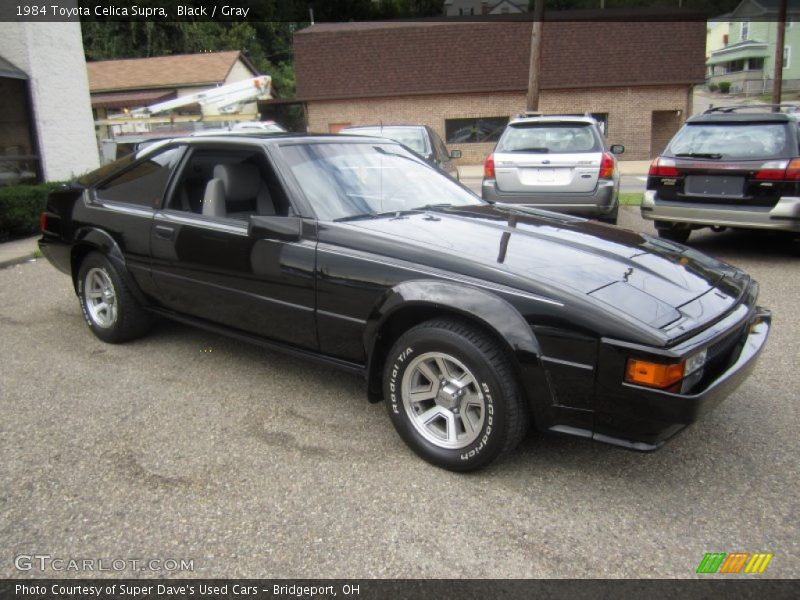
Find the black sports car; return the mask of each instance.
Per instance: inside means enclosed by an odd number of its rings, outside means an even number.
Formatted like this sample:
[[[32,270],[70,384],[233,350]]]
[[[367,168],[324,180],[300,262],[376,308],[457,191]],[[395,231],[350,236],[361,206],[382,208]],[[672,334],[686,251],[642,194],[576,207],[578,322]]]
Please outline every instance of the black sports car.
[[[365,375],[370,401],[384,400],[395,428],[412,449],[431,463],[458,471],[480,468],[521,441],[528,427],[584,437],[642,450],[652,450],[728,395],[748,375],[767,338],[771,315],[756,304],[758,286],[746,273],[676,243],[566,215],[487,203],[397,143],[368,137],[318,136],[238,137],[234,135],[165,141],[104,167],[51,195],[42,220],[41,251],[57,268],[71,276],[89,328],[104,342],[123,342],[146,332],[156,314],[327,363]]]

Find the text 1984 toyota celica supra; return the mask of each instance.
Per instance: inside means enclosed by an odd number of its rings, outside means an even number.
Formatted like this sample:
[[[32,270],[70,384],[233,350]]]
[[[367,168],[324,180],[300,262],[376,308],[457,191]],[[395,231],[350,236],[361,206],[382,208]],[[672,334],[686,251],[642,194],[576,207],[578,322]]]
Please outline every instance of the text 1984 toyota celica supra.
[[[652,450],[727,396],[748,375],[769,334],[770,313],[756,305],[758,285],[746,273],[678,244],[575,217],[484,201],[395,142],[368,137],[291,135],[266,137],[224,136],[170,140],[115,162],[50,195],[42,223],[41,251],[54,265],[72,278],[87,324],[104,342],[121,342],[144,334],[156,314],[332,364],[365,375],[370,400],[383,400],[398,434],[422,458],[447,469],[463,471],[479,468],[519,443],[531,423],[539,430],[575,435],[642,450]]]

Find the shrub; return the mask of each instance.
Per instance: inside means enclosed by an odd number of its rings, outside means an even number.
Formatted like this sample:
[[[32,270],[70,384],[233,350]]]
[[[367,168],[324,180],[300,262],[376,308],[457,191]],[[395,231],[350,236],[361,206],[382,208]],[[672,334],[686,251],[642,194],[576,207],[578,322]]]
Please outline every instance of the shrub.
[[[731,84],[731,82],[723,81],[719,83],[719,91],[724,94],[726,94],[730,92]]]
[[[18,236],[34,234],[38,231],[40,214],[45,210],[48,192],[59,184],[22,185],[0,186],[0,242],[11,236]]]
[[[715,83],[709,83],[708,88],[710,92],[716,92],[719,88],[719,86]]]

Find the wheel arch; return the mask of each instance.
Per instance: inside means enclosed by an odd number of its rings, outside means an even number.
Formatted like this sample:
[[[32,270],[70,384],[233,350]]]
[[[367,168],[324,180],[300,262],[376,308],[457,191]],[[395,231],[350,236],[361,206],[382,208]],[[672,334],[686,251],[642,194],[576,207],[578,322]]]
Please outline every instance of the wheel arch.
[[[402,283],[387,291],[376,306],[368,320],[364,335],[364,342],[367,358],[367,377],[369,400],[376,403],[382,399],[382,372],[386,357],[394,342],[406,331],[418,324],[433,318],[450,317],[467,322],[488,334],[500,344],[509,356],[518,381],[523,384],[521,357],[528,366],[532,361],[538,365],[540,346],[531,328],[519,312],[507,301],[489,292],[464,284],[423,280],[415,280]]]
[[[71,273],[74,290],[78,291],[78,275],[81,264],[87,255],[94,251],[103,255],[110,262],[138,302],[145,304],[146,299],[133,279],[127,269],[125,258],[118,244],[110,234],[100,229],[93,227],[85,227],[76,232],[70,255],[70,261]]]

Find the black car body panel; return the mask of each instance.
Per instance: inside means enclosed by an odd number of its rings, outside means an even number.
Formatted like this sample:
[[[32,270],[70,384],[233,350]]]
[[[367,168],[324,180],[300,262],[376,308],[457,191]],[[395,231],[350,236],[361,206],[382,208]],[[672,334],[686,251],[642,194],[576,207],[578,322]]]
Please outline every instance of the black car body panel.
[[[115,168],[83,181],[84,185],[51,194],[40,248],[57,269],[75,275],[81,257],[94,249],[114,261],[144,305],[155,313],[362,373],[367,378],[370,399],[379,400],[382,368],[389,348],[399,333],[424,320],[439,315],[457,315],[497,338],[510,357],[537,428],[611,442],[638,449],[653,449],[725,396],[751,369],[767,337],[771,316],[756,305],[757,285],[746,273],[675,243],[566,215],[480,201],[464,206],[424,208],[341,222],[317,219],[282,157],[282,144],[375,144],[368,138],[273,136],[267,138],[174,140],[172,144],[183,154],[172,163],[162,199],[136,206],[103,198],[102,183],[120,174]],[[270,172],[271,197],[289,200],[267,223],[230,218],[216,218],[172,207],[192,167],[192,152],[199,147],[240,153]],[[682,390],[662,391],[624,382],[625,362],[630,357],[680,361],[704,349],[710,354],[707,370]],[[123,172],[147,161],[163,147],[118,166]],[[276,234],[267,236],[271,222]]]

